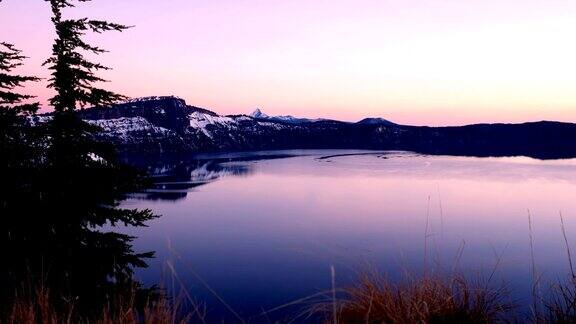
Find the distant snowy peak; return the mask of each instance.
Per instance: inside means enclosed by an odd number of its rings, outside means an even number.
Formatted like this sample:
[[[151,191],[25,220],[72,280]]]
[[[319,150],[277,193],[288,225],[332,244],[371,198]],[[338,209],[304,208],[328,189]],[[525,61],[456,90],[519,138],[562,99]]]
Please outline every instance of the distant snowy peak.
[[[248,116],[250,116],[254,118],[259,118],[266,119],[271,117],[263,112],[258,108],[259,109],[257,109]]]
[[[266,119],[271,121],[275,121],[294,124],[315,122],[323,120],[325,119],[316,119],[298,118],[290,115],[276,116],[270,116],[263,112],[259,109],[256,109],[254,112],[249,115],[250,117],[258,119]]]

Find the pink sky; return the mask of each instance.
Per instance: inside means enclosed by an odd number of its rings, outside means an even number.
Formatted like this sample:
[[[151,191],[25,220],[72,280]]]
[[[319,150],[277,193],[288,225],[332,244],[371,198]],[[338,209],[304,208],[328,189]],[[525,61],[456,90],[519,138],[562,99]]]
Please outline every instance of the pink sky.
[[[153,95],[178,95],[190,104],[207,108],[222,114],[248,113],[258,107],[270,115],[285,114],[307,117],[325,117],[353,121],[368,116],[386,118],[399,123],[441,125],[481,122],[516,122],[548,119],[576,122],[576,0],[289,0],[96,0],[67,11],[70,15],[103,18],[137,26],[125,33],[91,36],[97,44],[111,50],[99,59],[115,69],[103,75],[111,81],[106,87],[133,97]],[[52,32],[48,3],[38,0],[4,0],[0,5],[0,40],[14,43],[30,57],[23,71],[43,77],[49,76],[40,63],[50,54]],[[51,94],[44,82],[28,88],[44,103]]]

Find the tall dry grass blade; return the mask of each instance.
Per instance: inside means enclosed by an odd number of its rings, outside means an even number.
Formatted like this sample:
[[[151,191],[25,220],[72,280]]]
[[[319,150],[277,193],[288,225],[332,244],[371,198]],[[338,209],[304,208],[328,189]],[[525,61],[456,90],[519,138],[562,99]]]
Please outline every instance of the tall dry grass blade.
[[[441,253],[440,253],[442,241],[444,237],[444,216],[440,190],[439,183],[437,186],[437,193],[439,212],[440,224],[439,235],[435,230],[431,223],[430,229],[432,237],[432,241],[434,254],[435,269],[444,270],[444,263],[441,257]],[[440,240],[440,242],[437,241]]]
[[[452,269],[452,273],[456,273],[458,268],[459,268],[460,263],[464,250],[466,243],[467,242],[463,239],[461,244],[458,249],[454,261]]]
[[[261,311],[263,312],[259,313],[263,315],[261,316],[265,316],[266,322],[270,324],[272,323],[272,322],[267,313],[266,314],[266,310],[262,307],[261,306]]]
[[[444,212],[441,194],[440,187],[439,183],[437,186],[437,188],[438,200],[440,216],[440,223],[441,221],[440,228],[440,233],[442,239],[444,236]]]
[[[335,274],[336,276],[334,265],[331,265],[330,270],[331,268],[331,278],[332,290],[332,294],[333,312],[334,324],[338,324],[337,309],[336,293]]]
[[[500,266],[502,262],[504,253],[505,251],[508,247],[508,242],[504,247],[500,253],[498,253],[498,252],[494,246],[492,246],[492,249],[496,259],[496,262],[490,274],[486,283],[486,287],[488,290],[488,287]]]
[[[569,243],[567,237],[564,221],[563,216],[561,210],[559,213],[561,222],[561,226],[562,232],[566,247],[570,270],[572,278],[574,281],[576,278],[575,271],[574,271],[570,248]]]
[[[429,225],[430,219],[430,206],[431,198],[429,194],[427,202],[426,220],[425,225],[424,246],[424,275],[427,276],[428,272],[428,243],[429,229],[430,223]]]
[[[237,320],[238,320],[242,323],[246,323],[246,321],[218,294],[199,274],[184,260],[180,254],[175,251],[172,251],[181,263],[184,264],[189,272],[214,296],[215,296],[222,305],[235,316]]]
[[[175,292],[176,290],[175,283],[176,285],[175,280],[174,275],[175,277],[175,272],[171,271],[170,281],[171,287],[172,301],[176,300]],[[172,243],[170,237],[167,237],[167,243],[168,251],[172,251]],[[173,256],[170,252],[168,259],[168,263],[172,264],[174,263]],[[177,312],[176,311],[176,309],[173,309],[173,312]],[[175,318],[175,313],[173,315]],[[174,269],[169,269],[172,270]]]
[[[531,262],[531,267],[532,287],[531,291],[532,295],[532,304],[531,306],[533,318],[536,322],[541,318],[540,305],[541,296],[539,275],[538,274],[535,260],[534,245],[534,238],[532,222],[532,216],[530,211],[528,208],[527,213],[528,217],[529,233],[530,254]]]
[[[194,311],[201,322],[206,323],[205,319],[203,315],[200,311],[198,306],[196,302],[192,297],[181,279],[178,275],[174,267],[171,262],[167,261],[169,262],[166,263],[169,269],[171,270],[173,278],[178,281],[185,295],[188,300],[194,307]],[[176,309],[172,311],[175,313]],[[172,288],[175,289],[175,287]]]
[[[259,316],[263,316],[267,314],[269,314],[281,309],[292,306],[304,303],[304,302],[316,297],[320,296],[324,296],[328,298],[329,294],[333,291],[332,290],[331,288],[330,290],[322,291],[305,297],[294,300],[267,310],[259,314]]]

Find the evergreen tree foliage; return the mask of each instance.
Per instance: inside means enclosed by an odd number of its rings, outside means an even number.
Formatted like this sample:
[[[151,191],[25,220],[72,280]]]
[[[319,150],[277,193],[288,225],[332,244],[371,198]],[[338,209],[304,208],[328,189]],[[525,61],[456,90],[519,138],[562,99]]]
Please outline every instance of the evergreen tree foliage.
[[[57,33],[52,49],[52,56],[43,63],[52,72],[48,85],[56,91],[56,95],[49,99],[54,109],[54,120],[52,124],[52,136],[53,140],[51,156],[57,164],[78,163],[89,164],[95,155],[106,160],[112,159],[109,152],[90,140],[90,133],[98,130],[79,120],[74,114],[75,108],[87,106],[105,106],[125,98],[124,96],[99,88],[98,84],[105,81],[95,73],[109,68],[99,63],[89,61],[84,54],[89,53],[97,55],[107,52],[103,49],[89,44],[82,39],[87,32],[100,33],[111,31],[122,31],[130,27],[119,24],[85,18],[77,19],[63,19],[62,10],[66,8],[74,7],[74,2],[70,0],[44,0],[50,3],[52,14],[51,20]],[[100,152],[87,152],[86,148],[96,149]],[[76,2],[87,2],[91,0],[76,0]]]
[[[0,107],[2,113],[6,113],[8,111],[14,111],[14,114],[20,115],[25,114],[32,114],[37,112],[39,103],[25,104],[21,102],[33,98],[33,96],[19,93],[14,91],[15,88],[23,86],[24,82],[37,81],[40,79],[33,76],[26,76],[15,74],[11,74],[12,71],[23,64],[22,62],[26,57],[22,55],[22,52],[14,47],[14,45],[4,42],[0,42]]]
[[[75,112],[78,106],[104,106],[125,97],[97,87],[103,80],[95,73],[109,68],[85,59],[84,53],[101,54],[104,50],[86,43],[82,37],[88,32],[122,31],[129,27],[104,21],[81,19],[63,19],[62,10],[73,6],[72,0],[47,0],[52,10],[52,20],[56,33],[52,54],[45,64],[51,72],[49,85],[57,94],[49,100],[55,112],[41,117],[49,122],[35,122],[38,104],[24,104],[31,97],[12,90],[26,81],[36,81],[36,78],[9,74],[24,58],[12,45],[5,44],[0,61],[0,95],[3,110],[14,116],[14,121],[2,118],[2,122],[13,122],[34,136],[9,136],[2,126],[3,138],[0,156],[10,153],[11,158],[2,163],[2,196],[0,200],[0,245],[7,262],[0,269],[0,284],[4,287],[2,295],[6,298],[13,297],[15,291],[22,288],[22,281],[32,285],[47,285],[60,301],[62,296],[76,301],[77,308],[89,311],[110,301],[113,295],[148,292],[132,279],[134,268],[147,266],[145,260],[153,256],[153,252],[137,253],[132,248],[133,237],[113,230],[116,225],[145,226],[146,221],[156,217],[150,210],[132,210],[118,207],[127,194],[146,186],[146,179],[134,169],[118,162],[113,147],[95,141],[93,135],[100,130],[82,121]],[[18,149],[25,153],[12,154],[11,150]],[[75,0],[79,3],[89,0]]]
[[[26,82],[34,82],[39,80],[37,77],[14,74],[14,70],[23,64],[22,62],[26,57],[22,55],[21,51],[15,48],[12,44],[1,42],[0,45],[0,149],[2,153],[0,159],[4,171],[7,166],[16,167],[22,167],[36,157],[31,151],[26,148],[35,142],[31,137],[33,135],[30,131],[29,127],[25,127],[25,118],[30,115],[36,113],[39,107],[39,103],[28,103],[26,102],[34,96],[18,93],[16,89],[23,86]]]
[[[124,96],[99,88],[95,84],[106,81],[95,74],[100,70],[108,70],[109,68],[99,63],[92,62],[86,59],[82,52],[86,52],[98,55],[107,52],[103,49],[86,43],[82,38],[86,32],[102,33],[108,31],[122,31],[131,27],[99,20],[91,20],[87,18],[77,19],[62,19],[62,9],[75,6],[70,0],[45,0],[50,2],[53,15],[52,19],[57,35],[52,50],[52,55],[45,63],[51,71],[50,87],[54,88],[57,94],[49,100],[57,113],[74,110],[79,105],[105,106],[125,98]],[[84,3],[90,0],[77,0]]]

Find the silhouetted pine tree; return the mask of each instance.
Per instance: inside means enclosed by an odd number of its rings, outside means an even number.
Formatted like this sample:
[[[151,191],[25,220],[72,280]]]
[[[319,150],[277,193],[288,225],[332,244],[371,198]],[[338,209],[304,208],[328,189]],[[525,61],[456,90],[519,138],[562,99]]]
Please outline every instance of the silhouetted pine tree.
[[[26,233],[31,220],[29,216],[32,209],[22,207],[39,195],[35,186],[42,166],[46,145],[43,127],[31,127],[27,118],[38,110],[38,103],[27,103],[33,96],[19,93],[16,89],[31,81],[38,81],[37,77],[14,74],[14,70],[20,66],[25,58],[20,51],[11,44],[5,43],[0,43],[0,214],[0,243],[1,253],[7,260],[2,263],[9,266],[0,267],[0,283],[4,288],[0,294],[4,301],[14,296],[15,281],[21,281],[23,277],[16,278],[25,268],[24,254],[26,249],[22,243],[30,240],[33,231]]]
[[[40,127],[36,128],[30,127],[27,118],[38,110],[38,103],[27,103],[33,96],[20,93],[15,89],[23,86],[25,82],[38,81],[38,77],[21,75],[14,73],[15,69],[22,65],[25,58],[20,50],[16,49],[12,44],[1,42],[0,47],[0,190],[0,221],[2,221],[2,229],[7,231],[2,234],[10,233],[23,199],[31,194],[31,184],[42,161],[43,152],[45,147],[44,137]]]
[[[30,128],[26,126],[26,117],[37,112],[39,103],[24,103],[29,99],[33,98],[33,96],[19,93],[14,89],[21,87],[27,82],[38,81],[38,77],[20,75],[12,73],[14,69],[22,65],[22,62],[26,57],[22,55],[21,51],[15,48],[12,44],[1,42],[0,45],[0,152],[2,152],[0,158],[3,170],[9,167],[24,167],[25,163],[30,163],[36,155],[32,153],[29,146],[32,142]]]
[[[12,71],[23,64],[22,62],[26,57],[22,55],[22,52],[14,47],[14,45],[0,41],[0,108],[2,108],[2,112],[11,111],[18,115],[25,114],[34,114],[38,109],[39,105],[38,103],[26,104],[21,103],[25,100],[33,98],[33,96],[19,93],[14,91],[15,88],[23,86],[24,82],[37,81],[40,79],[33,76],[26,76],[15,74],[11,74]]]
[[[26,189],[12,194],[3,202],[1,220],[3,256],[8,260],[1,269],[0,280],[8,297],[24,279],[33,284],[47,284],[54,294],[77,299],[77,307],[92,311],[107,302],[111,295],[143,290],[132,278],[133,268],[146,266],[145,259],[151,257],[152,253],[135,253],[132,247],[133,237],[105,229],[101,226],[121,224],[132,226],[145,226],[145,222],[155,217],[150,210],[134,210],[118,208],[127,193],[141,188],[145,180],[133,169],[117,162],[113,147],[93,141],[93,134],[100,130],[82,121],[75,113],[77,107],[106,105],[125,97],[94,86],[103,80],[94,73],[108,68],[85,59],[83,53],[101,54],[104,50],[86,43],[82,38],[86,32],[123,31],[127,26],[89,19],[64,19],[61,10],[74,5],[72,0],[45,0],[51,5],[56,36],[51,57],[45,63],[51,71],[49,86],[55,89],[56,95],[49,100],[55,109],[46,127],[28,127],[45,130],[43,138],[34,144],[42,149],[35,163],[20,173],[14,182]],[[11,105],[21,117],[34,111],[32,107]],[[23,100],[28,97],[10,94],[6,97]],[[32,79],[13,79],[22,82]],[[83,3],[89,0],[76,0]]]
[[[88,44],[82,38],[86,32],[102,33],[108,31],[122,31],[130,27],[123,25],[85,18],[79,19],[64,19],[62,15],[62,9],[74,6],[72,0],[45,0],[50,2],[53,15],[51,19],[57,35],[52,48],[52,56],[44,63],[51,72],[49,87],[56,89],[56,95],[51,98],[50,102],[55,111],[53,125],[53,158],[60,159],[60,162],[70,162],[77,163],[76,159],[80,158],[87,159],[94,157],[95,152],[85,152],[87,134],[96,130],[75,118],[74,112],[77,107],[83,107],[87,105],[98,106],[108,105],[126,97],[97,87],[96,84],[106,81],[95,74],[100,70],[108,70],[109,68],[99,63],[89,61],[83,53],[87,52],[98,55],[106,51],[101,48]],[[90,0],[77,0],[83,3]]]
[[[96,54],[104,54],[105,50],[86,43],[82,38],[88,31],[99,33],[107,31],[121,31],[130,27],[123,25],[85,18],[79,19],[63,19],[61,12],[63,8],[74,6],[70,0],[45,0],[50,2],[53,15],[52,19],[57,35],[52,50],[52,55],[44,64],[52,71],[49,86],[56,90],[56,95],[51,98],[50,102],[54,109],[52,125],[52,137],[50,161],[55,168],[70,167],[66,172],[76,169],[95,171],[116,171],[120,169],[129,174],[128,170],[123,169],[114,158],[114,153],[108,145],[101,144],[93,140],[92,134],[100,129],[91,126],[78,118],[75,113],[76,108],[88,105],[95,106],[108,105],[126,97],[97,87],[96,83],[106,81],[94,74],[99,70],[105,70],[110,69],[100,64],[88,61],[82,53],[89,52]],[[142,225],[142,221],[151,218],[151,213],[142,213],[125,215],[118,213],[114,203],[126,190],[134,186],[134,181],[128,181],[129,177],[123,177],[123,181],[98,194],[96,198],[99,209],[107,210],[104,206],[110,207],[110,217],[106,220],[118,220],[137,225]],[[98,182],[105,182],[107,178],[100,178]],[[80,2],[86,2],[91,0],[76,0]]]
[[[74,6],[70,0],[45,0],[50,2],[53,14],[52,21],[55,27],[57,36],[53,45],[52,56],[45,63],[53,73],[49,85],[56,90],[57,94],[51,98],[50,102],[57,113],[75,110],[77,106],[91,105],[96,106],[105,106],[125,98],[124,96],[96,87],[96,83],[106,81],[95,74],[98,70],[108,70],[109,68],[98,63],[92,62],[86,59],[82,52],[90,52],[94,54],[99,54],[107,52],[103,49],[86,43],[82,38],[87,31],[98,33],[109,31],[122,31],[131,27],[99,20],[91,20],[87,18],[77,19],[62,19],[62,8]],[[78,0],[84,3],[91,0]]]

